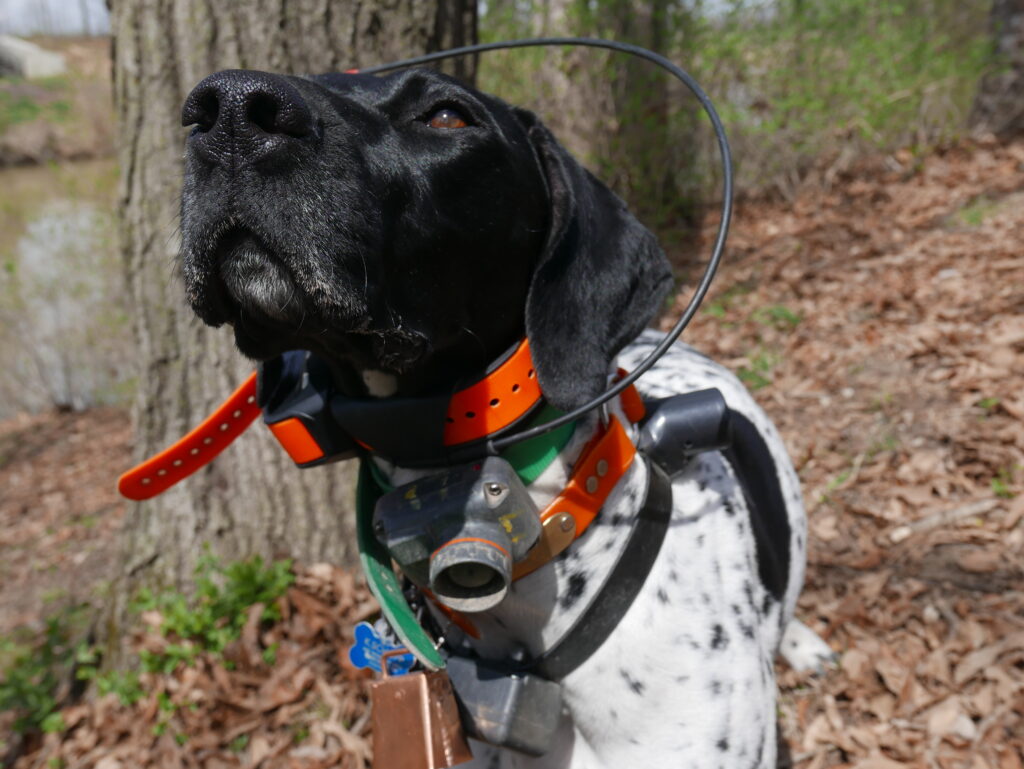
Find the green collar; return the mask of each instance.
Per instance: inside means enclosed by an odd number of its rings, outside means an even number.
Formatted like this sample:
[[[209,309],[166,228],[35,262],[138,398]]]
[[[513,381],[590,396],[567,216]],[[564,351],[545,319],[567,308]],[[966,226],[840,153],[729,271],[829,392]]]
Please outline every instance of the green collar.
[[[500,456],[508,461],[525,485],[530,485],[550,466],[571,438],[577,424],[574,420],[550,432],[513,445],[501,452]],[[525,429],[546,423],[562,415],[561,411],[548,404],[544,404],[537,416],[532,419]],[[372,460],[367,460],[374,481],[379,488],[386,492],[394,488]]]

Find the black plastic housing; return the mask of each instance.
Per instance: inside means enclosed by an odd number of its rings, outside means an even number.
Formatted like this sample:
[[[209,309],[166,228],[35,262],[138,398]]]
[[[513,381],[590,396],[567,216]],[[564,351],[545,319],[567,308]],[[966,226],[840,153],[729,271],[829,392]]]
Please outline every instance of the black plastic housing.
[[[649,416],[643,423],[637,447],[670,476],[681,471],[693,456],[704,451],[723,450],[729,447],[732,441],[732,425],[728,406],[719,389],[706,389],[678,395],[646,403]]]

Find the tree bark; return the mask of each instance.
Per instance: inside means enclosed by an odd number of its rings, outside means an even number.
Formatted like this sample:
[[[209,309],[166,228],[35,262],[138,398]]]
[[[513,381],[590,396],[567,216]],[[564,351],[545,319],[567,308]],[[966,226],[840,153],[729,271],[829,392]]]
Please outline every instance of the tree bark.
[[[977,129],[1003,135],[1024,134],[1024,0],[994,0],[990,14],[990,31],[994,54],[994,71],[985,76],[981,82],[972,113],[972,125]]]
[[[242,381],[254,366],[234,350],[230,329],[206,329],[186,307],[177,264],[179,237],[177,228],[185,131],[180,124],[181,104],[192,87],[208,74],[226,68],[248,68],[296,74],[340,71],[476,40],[475,0],[113,0],[114,82],[120,138],[120,240],[138,347],[137,400],[133,412],[139,460],[163,449],[198,423]],[[186,585],[205,544],[225,560],[258,554],[353,565],[356,557],[351,510],[352,468],[343,463],[304,471],[296,468],[262,425],[255,425],[211,464],[153,501],[131,507],[126,520],[119,567],[121,574],[111,619],[120,618],[126,601],[142,584]],[[463,59],[448,69],[471,79],[474,62]]]

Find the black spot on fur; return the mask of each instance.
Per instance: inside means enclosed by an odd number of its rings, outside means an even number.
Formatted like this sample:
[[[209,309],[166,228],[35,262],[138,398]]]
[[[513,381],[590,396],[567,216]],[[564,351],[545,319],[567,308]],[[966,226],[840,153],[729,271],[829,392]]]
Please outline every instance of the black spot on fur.
[[[719,751],[723,752],[727,752],[729,749],[729,744],[728,739],[723,737],[716,743],[716,747]]]
[[[726,498],[723,501],[723,507],[729,517],[734,517],[736,513],[735,507],[730,499]]]
[[[663,604],[669,604],[669,599],[668,595],[662,587],[657,590],[656,596],[659,602]]]
[[[575,573],[569,576],[568,582],[567,591],[561,600],[561,605],[563,609],[569,609],[581,598],[586,589],[587,583],[587,579],[585,575],[581,573]]]
[[[679,575],[677,571],[671,570],[669,574],[669,580],[672,582],[679,582]]]
[[[712,695],[716,696],[720,696],[722,692],[722,682],[714,678],[710,683],[710,688]]]
[[[711,648],[715,650],[723,650],[727,648],[729,644],[729,639],[728,635],[721,624],[716,623],[713,627],[713,631],[711,643]]]
[[[645,689],[645,685],[631,676],[628,671],[624,669],[620,669],[620,674],[631,690],[638,695],[642,695]]]

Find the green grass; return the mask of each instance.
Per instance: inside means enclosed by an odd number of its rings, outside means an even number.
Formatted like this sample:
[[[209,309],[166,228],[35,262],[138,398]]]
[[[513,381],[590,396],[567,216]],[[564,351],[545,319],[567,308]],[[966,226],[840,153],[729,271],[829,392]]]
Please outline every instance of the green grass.
[[[990,216],[998,211],[999,206],[998,202],[993,201],[983,196],[974,200],[966,206],[958,211],[954,216],[955,221],[962,226],[973,228],[980,227]]]
[[[753,391],[772,384],[771,374],[773,370],[781,361],[781,357],[776,352],[763,348],[747,357],[751,365],[740,367],[736,374],[744,384]]]
[[[991,489],[996,496],[1003,499],[1013,499],[1018,493],[1013,490],[1015,470],[1020,468],[1000,468],[990,482]]]
[[[984,412],[984,417],[988,417],[994,414],[998,409],[1001,403],[1001,399],[998,397],[986,397],[977,401],[975,405],[982,409]]]
[[[773,305],[756,310],[752,316],[757,323],[767,326],[771,326],[781,331],[792,331],[802,322],[802,315],[789,309],[783,305]]]
[[[723,291],[715,293],[714,298],[705,301],[702,312],[720,320],[727,319],[739,299],[751,293],[757,287],[755,282],[741,282],[732,285]]]
[[[66,98],[52,99],[49,94],[40,94],[38,99],[23,93],[3,88],[5,81],[0,78],[0,134],[15,125],[31,122],[40,119],[57,123],[67,123],[73,116],[72,102]],[[60,88],[65,90],[68,84],[64,83]]]

